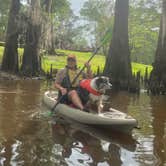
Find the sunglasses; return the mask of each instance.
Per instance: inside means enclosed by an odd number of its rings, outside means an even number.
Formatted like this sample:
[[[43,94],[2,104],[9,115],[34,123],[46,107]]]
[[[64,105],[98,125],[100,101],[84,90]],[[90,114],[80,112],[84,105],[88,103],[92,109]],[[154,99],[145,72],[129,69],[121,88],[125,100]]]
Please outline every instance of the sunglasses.
[[[76,60],[72,58],[69,58],[66,60],[70,61],[75,62]]]

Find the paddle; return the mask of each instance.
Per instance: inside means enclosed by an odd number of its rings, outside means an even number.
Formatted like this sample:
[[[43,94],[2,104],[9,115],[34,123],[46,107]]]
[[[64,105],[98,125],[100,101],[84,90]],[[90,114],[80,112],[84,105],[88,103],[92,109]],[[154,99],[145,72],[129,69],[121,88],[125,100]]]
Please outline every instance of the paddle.
[[[101,39],[100,45],[96,48],[87,62],[88,64],[90,62],[102,46],[110,39],[111,35],[111,29],[109,28],[105,34],[102,40]],[[82,73],[86,66],[85,67],[85,63],[84,66],[82,68],[77,74],[74,78],[71,83],[72,86],[78,78],[81,73]],[[64,95],[62,95],[56,103],[51,110],[51,114],[52,113],[54,112],[56,107],[61,101]]]

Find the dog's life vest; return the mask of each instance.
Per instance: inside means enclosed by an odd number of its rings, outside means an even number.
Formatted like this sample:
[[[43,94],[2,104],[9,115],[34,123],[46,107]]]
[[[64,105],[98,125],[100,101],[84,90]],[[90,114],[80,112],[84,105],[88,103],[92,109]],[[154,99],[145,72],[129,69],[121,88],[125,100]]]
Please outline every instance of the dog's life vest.
[[[81,81],[80,82],[80,87],[84,88],[85,89],[90,93],[94,94],[92,95],[100,96],[101,94],[96,90],[91,87],[91,83],[92,79],[85,79]]]

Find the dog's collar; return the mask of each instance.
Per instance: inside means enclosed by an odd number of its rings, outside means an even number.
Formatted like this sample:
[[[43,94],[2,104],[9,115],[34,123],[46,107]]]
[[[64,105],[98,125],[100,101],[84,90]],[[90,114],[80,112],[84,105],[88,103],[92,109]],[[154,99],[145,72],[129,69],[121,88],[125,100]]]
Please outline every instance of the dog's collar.
[[[93,95],[99,96],[102,94],[100,93],[94,89],[90,87],[90,93],[95,94]]]
[[[91,86],[91,83],[92,79],[84,79],[86,80],[83,80],[80,82],[80,86],[88,91],[88,92],[93,94],[94,95],[99,96],[102,94],[100,93],[95,89],[94,90]]]

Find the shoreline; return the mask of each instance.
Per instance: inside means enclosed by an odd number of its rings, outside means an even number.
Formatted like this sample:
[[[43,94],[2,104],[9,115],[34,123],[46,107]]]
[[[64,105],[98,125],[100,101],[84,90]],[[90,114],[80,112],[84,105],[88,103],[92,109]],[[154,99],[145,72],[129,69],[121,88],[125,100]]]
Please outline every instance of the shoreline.
[[[35,76],[37,77],[33,76],[35,77],[30,77],[20,76],[12,73],[6,72],[0,70],[0,81],[11,80],[11,81],[14,80],[12,81],[21,80],[46,80],[47,79],[46,76]]]

